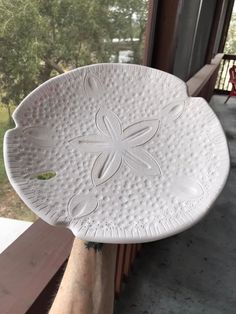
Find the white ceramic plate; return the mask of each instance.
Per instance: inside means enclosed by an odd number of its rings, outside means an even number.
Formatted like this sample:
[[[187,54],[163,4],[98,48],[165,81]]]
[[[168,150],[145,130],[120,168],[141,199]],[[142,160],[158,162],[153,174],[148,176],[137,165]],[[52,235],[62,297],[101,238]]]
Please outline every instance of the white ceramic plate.
[[[166,237],[187,229],[204,216],[223,188],[229,171],[229,157],[227,143],[221,125],[207,103],[201,98],[188,98],[185,83],[170,74],[143,66],[122,64],[98,64],[77,69],[52,79],[41,85],[22,101],[13,115],[17,127],[6,133],[4,143],[4,153],[6,168],[10,182],[21,198],[37,215],[52,225],[62,225],[71,229],[75,236],[89,241],[122,243],[151,241]],[[38,175],[52,172],[56,175],[48,180],[40,180]]]

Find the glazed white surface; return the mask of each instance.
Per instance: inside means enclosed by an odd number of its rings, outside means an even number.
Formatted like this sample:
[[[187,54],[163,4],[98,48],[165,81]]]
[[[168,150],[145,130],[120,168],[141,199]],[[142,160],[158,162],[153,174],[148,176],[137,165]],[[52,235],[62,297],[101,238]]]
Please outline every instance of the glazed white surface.
[[[98,64],[77,69],[47,81],[30,94],[18,107],[13,116],[17,128],[7,131],[4,141],[4,154],[7,173],[11,183],[24,202],[40,217],[51,224],[67,226],[78,238],[98,242],[113,242],[120,243],[152,241],[166,237],[186,229],[191,226],[204,216],[224,186],[229,170],[229,157],[227,143],[221,125],[210,107],[202,98],[188,98],[185,83],[172,75],[143,66],[122,64]],[[54,170],[57,176],[45,181],[36,179],[36,174]]]

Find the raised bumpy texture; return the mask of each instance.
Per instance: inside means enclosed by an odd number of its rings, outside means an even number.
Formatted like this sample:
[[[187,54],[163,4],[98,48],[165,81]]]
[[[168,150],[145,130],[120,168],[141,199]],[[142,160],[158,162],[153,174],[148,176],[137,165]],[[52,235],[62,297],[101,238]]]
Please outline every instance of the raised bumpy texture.
[[[19,106],[13,116],[17,127],[6,133],[4,143],[4,154],[7,173],[11,183],[24,202],[41,218],[53,225],[63,225],[71,229],[74,234],[81,239],[99,242],[142,242],[160,239],[185,230],[203,217],[224,186],[229,170],[229,158],[226,140],[220,124],[214,113],[203,99],[188,97],[185,83],[170,74],[142,66],[122,64],[99,64],[81,68],[59,76],[48,81],[31,93]],[[39,180],[38,175],[52,170],[56,175],[48,180]]]

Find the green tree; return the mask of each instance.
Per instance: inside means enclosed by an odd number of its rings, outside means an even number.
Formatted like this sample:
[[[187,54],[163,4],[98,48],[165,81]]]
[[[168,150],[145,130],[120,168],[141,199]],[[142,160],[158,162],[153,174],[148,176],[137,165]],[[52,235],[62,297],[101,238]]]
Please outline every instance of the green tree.
[[[70,69],[88,64],[102,62],[109,62],[117,49],[112,40],[113,38],[128,39],[134,54],[133,62],[140,63],[141,57],[141,50],[147,12],[147,0],[134,0],[128,1],[120,0],[26,0],[0,0],[0,66],[1,102],[7,104],[17,104],[32,90],[38,85],[51,77]],[[138,43],[133,39],[138,37]]]
[[[230,54],[236,54],[236,13],[233,13],[231,19],[229,28],[228,32],[225,46],[224,51],[225,53]]]
[[[110,17],[112,22],[113,32],[113,36],[121,41],[125,39],[129,40],[126,47],[133,51],[133,63],[142,63],[142,48],[144,34],[146,25],[148,1],[144,0],[140,1],[141,0],[114,0],[111,7],[110,12]],[[117,50],[119,50],[119,45],[117,45]]]
[[[91,63],[91,52],[96,51],[93,62],[107,61],[108,55],[104,50],[100,49],[102,37],[98,35],[98,31],[105,33],[107,27],[103,19],[98,18],[106,13],[108,6],[107,1],[100,1],[98,6],[97,1],[55,0],[23,0],[7,1],[1,0],[0,5],[0,54],[1,58],[0,62],[1,84],[3,91],[3,98],[4,102],[11,102],[18,103],[30,91],[38,84],[48,79],[53,75],[64,72],[64,69]]]

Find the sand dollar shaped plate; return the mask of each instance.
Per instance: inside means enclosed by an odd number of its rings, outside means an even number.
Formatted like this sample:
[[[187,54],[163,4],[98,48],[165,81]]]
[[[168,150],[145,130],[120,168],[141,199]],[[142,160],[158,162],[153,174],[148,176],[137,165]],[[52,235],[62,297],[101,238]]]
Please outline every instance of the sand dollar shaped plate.
[[[7,173],[14,188],[25,203],[40,217],[52,225],[58,225],[70,228],[77,237],[90,241],[126,243],[131,242],[142,242],[160,239],[177,233],[190,227],[205,215],[225,184],[229,169],[229,158],[227,144],[221,125],[207,103],[201,98],[192,98],[188,96],[185,83],[170,74],[142,66],[122,64],[98,64],[80,68],[54,78],[41,85],[22,101],[12,116],[17,126],[6,133],[4,141],[4,154]]]

